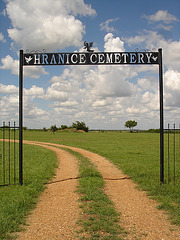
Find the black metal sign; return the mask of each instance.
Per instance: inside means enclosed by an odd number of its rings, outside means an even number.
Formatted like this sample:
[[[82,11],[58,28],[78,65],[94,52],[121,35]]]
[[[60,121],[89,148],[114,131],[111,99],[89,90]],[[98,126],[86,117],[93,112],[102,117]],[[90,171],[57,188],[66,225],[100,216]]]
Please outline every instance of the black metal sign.
[[[86,53],[82,52],[75,53],[42,53],[24,54],[23,64],[27,66],[38,65],[108,65],[115,64],[113,65],[124,64],[159,64],[158,53],[159,52],[84,52]]]

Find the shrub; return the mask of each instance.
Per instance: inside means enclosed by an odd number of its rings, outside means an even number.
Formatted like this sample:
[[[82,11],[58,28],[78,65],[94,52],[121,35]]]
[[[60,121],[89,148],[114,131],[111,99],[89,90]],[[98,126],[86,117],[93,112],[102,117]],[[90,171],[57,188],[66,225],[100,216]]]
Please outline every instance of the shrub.
[[[86,132],[90,131],[89,130],[89,129],[84,122],[76,121],[77,122],[73,122],[71,127],[74,128],[76,128],[78,130],[82,130]]]

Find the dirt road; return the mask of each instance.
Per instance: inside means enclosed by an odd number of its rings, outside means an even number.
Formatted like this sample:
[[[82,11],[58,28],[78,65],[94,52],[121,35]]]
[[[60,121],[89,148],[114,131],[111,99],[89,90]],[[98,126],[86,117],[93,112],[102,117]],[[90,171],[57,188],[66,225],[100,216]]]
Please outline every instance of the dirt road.
[[[101,173],[106,183],[104,191],[114,203],[117,211],[121,213],[120,221],[120,225],[129,232],[129,233],[125,239],[172,240],[180,239],[180,231],[179,227],[170,224],[164,211],[161,211],[156,208],[157,204],[154,200],[148,198],[146,193],[137,189],[136,184],[106,159],[94,153],[78,148],[56,144],[24,141],[24,143],[40,145],[55,151],[59,160],[59,168],[57,169],[56,176],[52,181],[51,179],[52,184],[48,184],[47,189],[42,194],[36,209],[33,212],[28,219],[29,226],[25,232],[20,233],[18,240],[30,239],[33,240],[37,239],[50,240],[58,239],[62,240],[71,239],[76,239],[74,231],[79,229],[76,223],[80,217],[81,211],[78,205],[78,196],[75,192],[77,181],[78,172],[77,161],[75,157],[63,150],[59,149],[60,147],[67,148],[77,152],[90,159]]]

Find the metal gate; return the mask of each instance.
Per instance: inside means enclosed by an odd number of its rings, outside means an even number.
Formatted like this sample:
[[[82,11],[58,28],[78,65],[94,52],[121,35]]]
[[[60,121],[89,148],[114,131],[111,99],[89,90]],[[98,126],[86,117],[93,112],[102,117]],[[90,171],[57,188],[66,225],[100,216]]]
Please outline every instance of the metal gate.
[[[166,136],[165,143],[165,153],[167,170],[166,171],[166,175],[167,183],[173,182],[175,186],[176,180],[177,179],[179,179],[180,175],[179,175],[180,173],[176,170],[176,166],[179,165],[180,161],[180,123],[178,129],[174,123],[172,126],[172,128],[169,123],[167,129],[164,129],[165,133],[165,138]]]
[[[3,126],[0,127],[0,140],[1,138],[0,145],[0,186],[4,186],[11,185],[19,184],[19,144],[16,140],[16,136],[18,129],[19,128],[15,126],[15,121],[13,126],[12,127],[10,121],[7,126],[5,122],[3,122]]]

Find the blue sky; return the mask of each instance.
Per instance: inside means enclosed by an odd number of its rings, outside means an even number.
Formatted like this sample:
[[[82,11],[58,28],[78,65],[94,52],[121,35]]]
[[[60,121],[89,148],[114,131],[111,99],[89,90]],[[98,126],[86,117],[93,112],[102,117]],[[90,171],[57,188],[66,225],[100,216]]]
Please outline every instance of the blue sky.
[[[18,78],[19,50],[37,50],[49,52],[64,52],[83,51],[83,43],[94,41],[93,50],[98,51],[116,51],[121,52],[148,49],[158,51],[158,47],[163,49],[164,90],[164,116],[165,128],[168,123],[179,125],[180,121],[180,20],[180,0],[153,0],[149,1],[139,0],[128,0],[124,1],[118,0],[43,0],[39,1],[31,0],[0,0],[0,112],[0,122],[7,121],[16,121],[18,126]],[[34,67],[24,67],[24,126],[31,128],[48,128],[56,123],[57,128],[64,124],[69,126],[75,121],[84,121],[90,129],[125,129],[124,125],[127,120],[136,120],[138,124],[137,129],[159,128],[159,96],[158,67],[154,65],[128,66],[111,66],[78,66],[64,67],[60,66]]]

